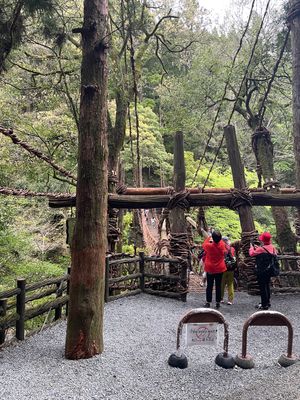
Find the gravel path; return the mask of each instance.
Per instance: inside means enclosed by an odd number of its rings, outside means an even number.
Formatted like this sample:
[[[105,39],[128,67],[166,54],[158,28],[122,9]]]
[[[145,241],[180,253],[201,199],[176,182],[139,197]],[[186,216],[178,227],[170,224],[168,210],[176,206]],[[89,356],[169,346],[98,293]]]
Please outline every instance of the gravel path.
[[[105,305],[105,350],[103,354],[88,360],[70,361],[63,358],[66,324],[63,322],[28,339],[19,345],[7,348],[0,352],[0,400],[26,399],[35,400],[65,399],[88,400],[96,399],[115,400],[174,400],[179,399],[234,400],[259,400],[300,399],[300,363],[285,369],[277,365],[277,358],[287,350],[287,329],[283,327],[251,327],[249,333],[248,350],[253,356],[257,367],[251,370],[244,370],[237,368],[228,371],[214,365],[214,357],[222,350],[223,336],[223,327],[220,331],[220,341],[218,348],[197,346],[187,349],[189,364],[188,369],[182,370],[169,367],[167,363],[168,356],[175,350],[176,329],[179,321],[184,313],[203,304],[204,294],[191,294],[186,303],[173,300],[143,295],[116,301]],[[242,327],[245,319],[251,315],[258,298],[238,292],[234,306],[223,306],[221,310],[229,324],[230,333],[229,352],[234,355],[241,352],[241,341]],[[292,322],[294,329],[294,353],[300,354],[300,312],[298,295],[272,297],[273,309],[284,313]]]

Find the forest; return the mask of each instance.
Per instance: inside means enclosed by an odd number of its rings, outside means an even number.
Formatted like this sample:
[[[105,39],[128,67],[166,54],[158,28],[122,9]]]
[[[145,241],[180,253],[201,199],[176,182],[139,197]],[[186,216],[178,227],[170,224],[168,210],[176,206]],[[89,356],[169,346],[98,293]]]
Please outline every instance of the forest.
[[[255,188],[271,178],[283,187],[295,187],[297,183],[293,133],[292,78],[292,54],[287,15],[287,5],[277,1],[260,1],[234,0],[226,14],[218,19],[197,0],[172,1],[110,0],[107,32],[108,61],[108,113],[107,120],[109,155],[109,172],[119,170],[124,184],[129,187],[167,187],[173,185],[173,136],[176,131],[183,131],[184,138],[187,187],[232,188],[233,184],[226,148],[223,141],[223,127],[230,122],[235,126],[249,187]],[[70,263],[70,252],[66,240],[66,220],[76,214],[73,208],[49,209],[47,193],[75,193],[78,155],[78,134],[80,130],[80,81],[82,54],[81,36],[84,10],[82,1],[28,0],[2,0],[0,4],[0,216],[0,290],[10,287],[18,275],[33,282],[43,278],[62,274]],[[281,250],[296,251],[297,209],[289,208],[274,214],[270,207],[252,207],[257,231],[270,230]],[[240,238],[241,229],[237,212],[221,207],[210,207],[205,210],[208,224],[221,230],[234,240]],[[273,166],[262,172],[252,145],[254,131],[263,124],[270,133]],[[123,217],[119,251],[134,253],[134,214],[128,210]],[[284,222],[286,230],[282,233],[277,230]],[[280,234],[291,238],[286,245]],[[137,248],[144,251],[142,242]]]

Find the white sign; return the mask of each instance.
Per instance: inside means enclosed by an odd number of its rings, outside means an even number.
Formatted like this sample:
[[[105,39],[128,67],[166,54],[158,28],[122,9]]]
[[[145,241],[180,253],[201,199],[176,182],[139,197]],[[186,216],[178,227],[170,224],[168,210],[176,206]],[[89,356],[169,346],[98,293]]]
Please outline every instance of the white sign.
[[[187,323],[186,326],[186,346],[205,345],[216,346],[217,342],[218,324],[214,323]]]

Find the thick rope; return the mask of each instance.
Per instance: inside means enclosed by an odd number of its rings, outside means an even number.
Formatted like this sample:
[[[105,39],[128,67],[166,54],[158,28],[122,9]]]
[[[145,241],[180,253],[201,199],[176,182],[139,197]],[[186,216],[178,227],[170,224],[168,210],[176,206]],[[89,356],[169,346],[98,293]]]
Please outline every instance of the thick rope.
[[[237,94],[236,99],[231,112],[227,125],[231,125],[231,120],[235,111],[236,106],[240,98],[240,94],[245,80],[249,70],[255,51],[258,41],[264,22],[269,7],[270,1],[271,0],[269,0],[266,6],[264,14],[258,31],[255,40],[247,66]],[[223,144],[224,138],[224,131],[216,153],[216,154],[212,163],[209,171],[203,186],[204,189],[208,181],[213,168]]]
[[[109,238],[113,238],[116,240],[118,239],[121,234],[120,230],[118,227],[118,218],[119,210],[114,208],[109,208],[108,215],[109,215],[108,222],[108,230],[107,235]]]
[[[69,198],[73,195],[72,194],[66,193],[61,193],[41,192],[35,192],[27,190],[21,189],[15,189],[4,187],[0,187],[0,195],[8,195],[26,197],[40,197],[55,198]]]
[[[229,118],[227,126],[231,124],[231,120],[235,111],[236,106],[240,98],[240,94],[244,83],[246,78],[252,61],[261,31],[267,14],[270,3],[270,0],[268,0],[262,20],[255,39],[252,49],[250,57],[248,61],[244,75],[240,85],[232,111]]]
[[[272,85],[274,80],[282,58],[287,45],[290,33],[290,28],[288,28],[288,29],[285,36],[284,42],[280,51],[280,53],[273,69],[273,72],[271,78],[268,83],[267,89],[263,98],[260,109],[258,114],[260,118],[259,125],[261,128],[262,126],[263,120],[266,108],[265,104],[268,98],[268,96],[271,90]]]
[[[253,201],[252,195],[249,189],[247,188],[242,189],[238,189],[234,188],[235,189],[231,189],[231,193],[232,197],[231,201],[230,208],[236,210],[241,206],[246,205],[252,207]]]
[[[255,0],[253,0],[245,29],[241,37],[238,48],[234,56],[228,76],[227,80],[225,84],[223,95],[222,97],[216,114],[210,132],[205,148],[200,160],[196,171],[192,182],[192,186],[194,184],[197,177],[204,158],[214,131],[216,123],[218,119],[221,108],[226,96],[228,86],[230,82],[233,71],[234,66],[238,55],[242,47],[244,38],[248,30],[252,16],[253,10],[255,4]]]
[[[118,184],[116,187],[116,193],[120,195],[125,194],[127,190],[127,186],[123,184]]]
[[[176,207],[180,208],[184,210],[188,210],[190,207],[189,200],[188,198],[190,194],[189,191],[185,191],[187,190],[180,192],[179,192],[172,194],[169,201],[167,205],[167,209],[170,210]]]
[[[14,134],[12,129],[6,129],[0,126],[0,133],[10,138],[14,144],[16,144],[20,146],[30,153],[37,157],[41,159],[52,166],[52,167],[63,175],[76,181],[77,179],[76,177],[64,168],[60,166],[55,163],[48,157],[38,150],[32,147],[26,143],[22,141]]]

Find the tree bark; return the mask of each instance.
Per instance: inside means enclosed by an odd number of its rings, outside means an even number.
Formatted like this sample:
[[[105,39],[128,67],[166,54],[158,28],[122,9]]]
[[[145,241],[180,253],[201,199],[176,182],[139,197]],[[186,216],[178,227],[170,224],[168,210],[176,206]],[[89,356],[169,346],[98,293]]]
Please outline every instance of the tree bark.
[[[117,89],[116,96],[116,106],[115,125],[113,126],[108,118],[109,125],[108,128],[109,133],[108,140],[109,155],[108,160],[108,169],[109,173],[108,178],[108,187],[110,193],[116,193],[116,185],[119,179],[118,178],[119,155],[123,145],[126,131],[126,121],[127,117],[128,101],[123,90],[121,89]],[[108,228],[108,249],[111,253],[115,252],[116,242],[118,241],[120,234],[118,227],[118,218],[119,210],[109,207],[108,212],[109,221]]]
[[[234,183],[234,187],[238,189],[246,189],[247,187],[244,171],[244,168],[239,150],[238,144],[237,140],[234,126],[230,125],[224,127],[224,132],[229,159]],[[255,229],[254,221],[251,208],[249,205],[241,205],[238,210],[242,232],[245,233],[253,232]]]
[[[174,179],[173,177],[174,184],[174,188],[176,192],[180,192],[185,190],[185,182],[186,176],[184,159],[183,136],[182,132],[177,132],[175,136],[174,157]],[[170,216],[169,214],[170,221],[171,233],[186,233],[186,227],[185,214],[183,208],[176,207],[170,211]]]
[[[116,93],[116,105],[115,126],[109,126],[109,136],[108,140],[109,152],[109,162],[108,160],[109,168],[108,166],[110,172],[114,171],[116,174],[118,169],[119,158],[120,152],[123,146],[125,136],[126,128],[126,124],[128,105],[128,100],[123,90],[119,88]]]
[[[276,181],[276,177],[274,169],[273,158],[273,147],[269,131],[263,130],[261,131],[256,131],[254,135],[256,136],[255,141],[255,147],[256,145],[255,153],[258,163],[261,165],[262,173],[267,189],[270,193],[275,194],[280,193],[279,185]],[[278,243],[282,252],[287,253],[296,253],[296,239],[294,234],[291,229],[290,223],[288,218],[288,214],[286,209],[282,207],[272,206],[272,214],[276,225],[277,239]],[[295,262],[290,262],[291,269],[297,269],[297,266]]]
[[[290,6],[290,10],[294,9],[299,10],[291,20],[290,19],[291,35],[292,62],[293,68],[293,125],[294,147],[296,178],[295,187],[300,190],[300,16],[299,12],[300,8],[300,0],[291,0],[289,6]],[[300,235],[300,209],[298,206],[297,210],[296,233],[299,238]]]
[[[81,73],[81,90],[78,171],[76,202],[76,222],[71,251],[71,269],[70,296],[65,353],[66,357],[70,359],[88,358],[103,352],[103,324],[105,256],[107,243],[106,231],[107,227],[107,160],[108,156],[107,139],[107,35],[106,29],[108,14],[108,0],[84,0],[84,23],[81,31],[82,35],[83,49]]]
[[[241,239],[241,245],[240,247],[243,254],[243,260],[239,263],[240,281],[247,287],[249,294],[253,292],[257,286],[257,278],[255,272],[255,262],[254,258],[249,256],[250,241],[253,240],[258,239],[255,230],[255,228],[251,205],[246,203],[236,207],[239,215],[242,232]],[[235,189],[243,190],[247,188],[246,177],[245,179],[244,168],[239,150],[235,129],[233,125],[224,126],[224,134],[226,141],[227,150],[231,167],[234,184]]]
[[[179,269],[180,271],[181,282],[182,288],[186,291],[187,290],[187,271],[190,248],[188,241],[188,236],[185,215],[185,210],[181,207],[176,206],[169,211],[170,230],[170,255],[174,257],[180,257],[181,260]],[[186,174],[184,156],[184,144],[182,132],[176,132],[174,140],[174,175],[173,182],[175,191],[178,193],[185,191],[185,186]],[[170,274],[178,274],[178,267],[172,266],[170,269]],[[186,293],[185,291],[181,297],[182,301],[186,301]]]

